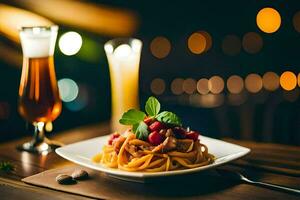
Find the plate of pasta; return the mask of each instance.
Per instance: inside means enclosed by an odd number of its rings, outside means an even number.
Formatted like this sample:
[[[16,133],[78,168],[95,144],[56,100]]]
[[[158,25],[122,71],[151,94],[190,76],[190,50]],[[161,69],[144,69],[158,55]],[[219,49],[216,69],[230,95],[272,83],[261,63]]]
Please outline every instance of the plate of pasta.
[[[167,111],[160,112],[160,104],[156,98],[151,97],[146,101],[145,112],[133,109],[127,110],[119,121],[121,124],[128,125],[128,129],[122,133],[117,132],[107,135],[79,142],[61,147],[56,149],[56,153],[66,159],[83,166],[106,173],[111,176],[122,179],[136,181],[144,180],[146,178],[176,175],[196,172],[216,167],[242,157],[249,153],[250,149],[244,147],[219,140],[203,136],[199,132],[188,127],[184,127],[180,119],[175,113]]]

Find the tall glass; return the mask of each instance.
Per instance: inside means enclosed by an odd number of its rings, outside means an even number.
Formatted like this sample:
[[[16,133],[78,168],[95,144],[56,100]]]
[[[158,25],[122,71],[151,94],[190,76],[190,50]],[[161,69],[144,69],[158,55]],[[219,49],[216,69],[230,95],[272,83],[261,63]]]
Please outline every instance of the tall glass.
[[[104,47],[108,60],[110,72],[111,85],[112,103],[112,112],[111,127],[113,131],[123,131],[127,128],[119,123],[119,120],[124,112],[132,108],[139,109],[139,96],[138,92],[139,88],[139,67],[142,44],[140,40],[132,38],[117,38],[107,42]]]
[[[52,142],[47,139],[44,134],[44,127],[45,123],[54,121],[61,113],[62,105],[59,95],[56,78],[53,57],[58,28],[57,26],[51,26],[49,27],[22,27],[20,30],[20,36],[23,54],[23,62],[21,78],[19,90],[19,104],[18,109],[21,116],[27,121],[34,125],[35,129],[33,140],[19,146],[18,149],[36,153],[48,153],[59,145]]]

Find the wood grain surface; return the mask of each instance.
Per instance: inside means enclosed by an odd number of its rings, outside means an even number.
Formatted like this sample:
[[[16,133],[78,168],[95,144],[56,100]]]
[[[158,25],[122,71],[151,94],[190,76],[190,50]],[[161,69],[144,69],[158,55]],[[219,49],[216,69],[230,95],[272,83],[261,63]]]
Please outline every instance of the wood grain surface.
[[[146,184],[133,183],[121,181],[108,177],[104,174],[99,174],[101,178],[99,189],[107,192],[100,198],[109,199],[204,199],[299,199],[299,197],[292,194],[274,191],[256,186],[246,184],[242,184],[220,177],[216,178],[212,171],[210,174],[204,173],[196,174],[186,177],[177,177],[174,179],[166,179]],[[21,182],[22,178],[52,169],[71,167],[75,165],[61,158],[53,152],[47,155],[35,155],[24,152],[19,152],[14,147],[30,138],[21,138],[23,139],[0,144],[0,161],[10,161],[16,166],[16,170],[12,173],[8,173],[0,172],[0,189],[1,199],[87,199],[87,197],[80,196],[25,184]],[[278,144],[268,144],[245,141],[239,141],[226,138],[225,140],[251,148],[252,152],[244,158],[222,167],[238,171],[253,179],[300,189],[300,148],[295,146],[282,145]],[[93,125],[83,127],[61,133],[52,134],[54,139],[67,144],[110,133],[108,123],[103,124]]]

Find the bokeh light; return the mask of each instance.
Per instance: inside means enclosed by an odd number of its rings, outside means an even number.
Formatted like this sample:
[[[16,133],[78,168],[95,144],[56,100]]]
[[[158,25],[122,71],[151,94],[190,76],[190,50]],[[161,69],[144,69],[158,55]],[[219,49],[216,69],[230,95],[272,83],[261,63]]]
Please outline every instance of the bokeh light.
[[[188,39],[188,47],[191,52],[195,54],[200,54],[204,52],[209,50],[211,48],[212,44],[212,39],[209,33],[208,33],[204,31],[200,31],[193,33]]]
[[[47,132],[51,132],[53,130],[53,126],[52,122],[47,122],[45,125],[45,129]]]
[[[235,35],[227,35],[223,40],[222,45],[222,49],[224,53],[225,54],[231,56],[237,55],[240,52],[241,48],[241,42],[239,38]]]
[[[194,79],[190,78],[189,78],[185,80],[184,79],[183,86],[183,91],[187,93],[188,94],[192,94],[196,91],[196,87],[197,83]]]
[[[58,85],[60,96],[62,101],[66,102],[70,102],[74,100],[78,95],[79,90],[78,86],[74,80],[67,78],[63,78],[58,81]]]
[[[70,102],[68,102],[65,104],[68,109],[72,111],[76,112],[81,110],[87,106],[89,101],[89,94],[88,87],[84,85],[79,85],[79,92],[77,98]]]
[[[151,86],[150,87],[153,94],[160,95],[165,91],[166,85],[164,80],[160,78],[155,78],[157,79],[153,79],[151,83]]]
[[[293,20],[293,25],[296,31],[300,33],[300,11],[299,11],[294,15]]]
[[[224,80],[219,76],[214,76],[210,78],[208,82],[208,88],[210,92],[214,94],[218,94],[222,92],[224,88]]]
[[[76,32],[67,32],[60,37],[59,42],[59,47],[62,53],[69,56],[71,55],[75,55],[80,49],[82,45],[82,39],[80,35]]]
[[[263,76],[263,85],[265,89],[271,91],[276,91],[274,90],[278,89],[279,85],[279,77],[276,73],[272,72],[266,72]]]
[[[170,53],[171,49],[171,45],[170,41],[166,38],[161,36],[157,36],[159,37],[154,38],[151,43],[150,46],[150,50],[153,56],[160,59],[165,58]]]
[[[259,11],[256,17],[256,22],[259,29],[266,33],[273,33],[277,31],[280,27],[281,23],[281,17],[278,11],[273,8],[266,7],[268,8],[264,8]]]
[[[246,77],[245,82],[245,86],[248,91],[252,93],[256,93],[260,91],[262,88],[263,84],[261,76],[257,74],[250,74]]]
[[[201,33],[206,39],[206,46],[205,51],[208,51],[212,46],[212,38],[210,34],[208,32],[204,31],[199,31],[199,33]]]
[[[258,34],[254,32],[249,32],[245,34],[242,41],[242,45],[245,51],[252,54],[259,52],[262,49],[263,45],[263,41],[262,37]]]
[[[242,91],[244,87],[244,83],[242,78],[240,76],[236,75],[233,75],[229,77],[227,81],[227,88],[229,92],[233,94],[237,94],[241,92]]]
[[[196,54],[200,54],[204,52],[206,45],[206,40],[204,36],[200,33],[196,33],[198,32],[194,33],[188,38],[188,47],[192,53]]]
[[[300,88],[300,73],[298,73],[298,85]]]
[[[297,79],[296,75],[292,72],[291,71],[287,71],[283,73],[282,73],[280,77],[280,84],[283,89],[289,91],[294,89],[297,85]]]
[[[208,79],[204,78],[200,78],[202,79],[198,80],[197,85],[197,90],[199,93],[205,95],[203,94],[208,94],[209,92],[208,83]]]
[[[171,92],[176,95],[179,95],[183,93],[183,84],[184,80],[180,78],[177,78],[173,80],[171,84]]]

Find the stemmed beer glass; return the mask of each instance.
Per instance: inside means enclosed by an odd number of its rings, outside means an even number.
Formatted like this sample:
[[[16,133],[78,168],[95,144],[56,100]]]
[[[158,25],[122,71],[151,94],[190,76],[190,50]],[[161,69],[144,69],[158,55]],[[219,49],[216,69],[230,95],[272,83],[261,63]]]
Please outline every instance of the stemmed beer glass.
[[[59,94],[55,72],[53,55],[54,53],[56,38],[57,36],[58,26],[51,26],[47,27],[41,26],[36,27],[22,27],[20,30],[20,36],[23,55],[23,62],[21,78],[19,90],[19,102],[18,111],[23,118],[34,125],[35,129],[33,140],[17,147],[18,149],[35,153],[47,153],[51,151],[59,145],[52,142],[47,139],[44,134],[44,127],[45,123],[54,121],[61,113],[62,105]]]

